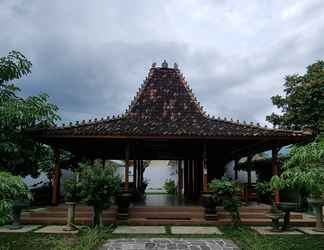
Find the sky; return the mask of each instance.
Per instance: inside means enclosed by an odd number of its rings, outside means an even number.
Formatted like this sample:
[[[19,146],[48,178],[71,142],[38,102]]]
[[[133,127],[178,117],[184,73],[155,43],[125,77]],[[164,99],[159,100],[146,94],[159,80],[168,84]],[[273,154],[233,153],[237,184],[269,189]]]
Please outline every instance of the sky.
[[[44,91],[50,95],[50,101],[57,105],[63,121],[73,121],[123,113],[147,75],[152,63],[161,64],[164,59],[171,65],[176,62],[199,101],[210,115],[250,121],[266,124],[265,117],[276,110],[271,101],[271,96],[282,93],[285,75],[305,73],[306,66],[324,58],[324,0],[280,0],[276,1],[260,0],[242,1],[232,0],[173,0],[167,1],[159,0],[149,1],[132,0],[114,1],[104,0],[100,1],[66,0],[47,1],[41,0],[0,0],[0,56],[5,56],[11,49],[19,50],[33,62],[32,74],[15,82],[22,90],[23,95],[34,95]]]

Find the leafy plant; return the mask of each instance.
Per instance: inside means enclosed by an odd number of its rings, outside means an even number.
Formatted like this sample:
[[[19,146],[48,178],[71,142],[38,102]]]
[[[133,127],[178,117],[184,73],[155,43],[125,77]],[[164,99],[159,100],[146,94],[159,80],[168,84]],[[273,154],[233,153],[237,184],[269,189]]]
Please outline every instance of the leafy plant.
[[[103,209],[110,207],[111,203],[112,196],[120,191],[120,180],[118,176],[115,176],[113,170],[110,168],[105,168],[97,164],[93,166],[84,166],[80,177],[81,195],[83,199],[86,203],[94,208],[94,216],[93,221],[94,225],[98,225],[102,226],[102,215]]]
[[[167,179],[164,184],[164,188],[168,194],[175,194],[176,192],[176,185],[174,180],[168,179]]]
[[[72,176],[66,179],[65,179],[64,183],[65,201],[72,202],[76,202],[80,201],[82,197],[81,195],[82,187],[78,177],[78,173],[73,173]]]
[[[272,187],[279,189],[290,189],[305,190],[309,194],[315,197],[319,198],[324,192],[324,141],[319,139],[311,143],[304,146],[296,146],[292,148],[289,155],[289,159],[284,163],[281,175],[279,176],[275,176],[271,179],[271,183]]]
[[[240,197],[240,188],[238,184],[234,181],[230,180],[229,178],[223,177],[221,180],[217,179],[212,180],[209,184],[209,190],[212,192],[221,200],[225,210],[226,210],[231,214],[232,220],[234,226],[238,226],[240,223],[240,208],[241,204]]]
[[[32,198],[27,186],[26,185],[22,180],[22,178],[18,176],[13,176],[12,174],[5,172],[0,172],[0,224],[3,224],[7,222],[11,219],[11,213],[13,202],[16,200],[29,200]]]
[[[273,201],[275,193],[272,186],[271,186],[270,182],[265,182],[266,181],[262,182],[258,182],[256,185],[256,192],[259,200],[263,200],[268,199],[268,201]]]

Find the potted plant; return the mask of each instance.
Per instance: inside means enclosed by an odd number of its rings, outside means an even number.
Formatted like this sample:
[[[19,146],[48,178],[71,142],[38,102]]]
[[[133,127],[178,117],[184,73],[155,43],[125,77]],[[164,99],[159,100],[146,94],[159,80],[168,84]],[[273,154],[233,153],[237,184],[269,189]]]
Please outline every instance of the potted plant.
[[[176,193],[176,185],[174,180],[168,179],[167,179],[164,184],[164,186],[163,186],[165,190],[168,193],[166,194],[175,195]]]
[[[304,146],[298,146],[293,148],[290,153],[288,160],[284,163],[282,172],[280,176],[274,176],[271,181],[274,188],[282,189],[289,188],[294,188],[298,190],[303,190],[307,194],[309,203],[315,208],[317,216],[316,227],[314,230],[319,231],[324,231],[322,209],[323,204],[324,206],[324,199],[323,195],[324,191],[324,141],[318,139],[313,142]]]
[[[64,181],[64,194],[65,204],[67,205],[68,209],[67,224],[65,228],[63,229],[66,231],[71,231],[75,229],[74,225],[75,223],[75,209],[76,203],[80,201],[82,197],[81,196],[81,185],[79,181],[79,174],[77,173],[73,173],[72,176],[71,176]]]
[[[226,177],[223,177],[221,180],[217,179],[212,180],[209,184],[209,190],[220,199],[223,205],[225,210],[229,212],[231,214],[233,226],[238,226],[240,223],[240,208],[241,204],[240,197],[240,188],[237,182],[233,181]]]
[[[91,166],[84,166],[81,173],[80,178],[81,195],[86,204],[93,207],[94,214],[93,219],[93,225],[97,226],[103,226],[103,210],[110,207],[112,198],[120,189],[120,178],[114,175],[113,169],[108,167],[106,168],[96,164],[97,165]]]
[[[0,172],[0,223],[3,224],[13,219],[13,223],[8,227],[11,229],[18,229],[22,227],[20,221],[21,211],[26,208],[30,206],[30,201],[32,197],[26,185],[22,180],[22,178],[18,176],[14,176],[9,173],[5,172]]]

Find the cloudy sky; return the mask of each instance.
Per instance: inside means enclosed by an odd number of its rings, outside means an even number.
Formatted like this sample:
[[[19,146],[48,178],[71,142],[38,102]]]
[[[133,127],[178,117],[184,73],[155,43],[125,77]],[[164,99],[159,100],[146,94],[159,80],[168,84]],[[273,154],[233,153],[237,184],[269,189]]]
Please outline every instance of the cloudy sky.
[[[33,63],[32,74],[18,82],[25,95],[47,92],[60,109],[60,113],[64,121],[72,121],[110,115],[123,112],[147,74],[152,62],[161,63],[164,58],[172,65],[177,62],[197,97],[207,111],[212,115],[264,123],[265,116],[274,110],[269,97],[282,93],[285,74],[304,73],[307,65],[324,58],[324,2],[320,0],[264,1],[260,0],[250,1],[210,0],[130,1],[79,1],[58,0],[54,1],[34,0],[0,0],[0,56],[5,56],[12,48],[23,52]]]

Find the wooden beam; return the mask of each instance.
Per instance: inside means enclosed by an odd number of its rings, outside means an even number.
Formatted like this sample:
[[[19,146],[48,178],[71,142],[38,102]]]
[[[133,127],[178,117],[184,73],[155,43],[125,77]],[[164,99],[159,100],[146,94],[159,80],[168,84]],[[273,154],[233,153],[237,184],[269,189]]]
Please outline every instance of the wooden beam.
[[[280,149],[278,148],[273,148],[272,151],[272,176],[277,176],[279,175],[278,162],[278,153]],[[277,190],[275,190],[275,202],[277,205],[280,201],[280,198],[279,191]]]
[[[58,205],[60,200],[60,180],[61,172],[59,163],[60,155],[60,151],[58,147],[54,147],[53,149],[54,153],[53,166],[52,188],[52,205]]]
[[[235,159],[234,162],[235,178],[235,180],[238,180],[238,172],[237,168],[239,160],[237,159]]]

